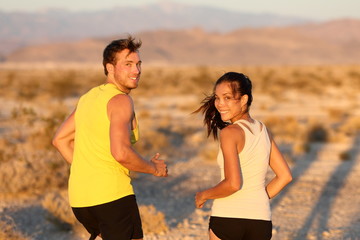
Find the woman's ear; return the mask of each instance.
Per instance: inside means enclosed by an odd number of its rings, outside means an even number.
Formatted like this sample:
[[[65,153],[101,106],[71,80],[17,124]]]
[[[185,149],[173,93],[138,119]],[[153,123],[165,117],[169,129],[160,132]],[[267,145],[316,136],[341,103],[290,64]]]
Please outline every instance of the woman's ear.
[[[246,94],[242,96],[241,97],[241,105],[243,108],[246,104],[247,106],[248,99],[248,95]]]

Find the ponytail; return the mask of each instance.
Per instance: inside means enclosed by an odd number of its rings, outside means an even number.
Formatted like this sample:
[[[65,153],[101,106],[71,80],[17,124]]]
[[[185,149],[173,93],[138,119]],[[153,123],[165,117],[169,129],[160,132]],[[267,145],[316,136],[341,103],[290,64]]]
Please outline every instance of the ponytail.
[[[202,105],[195,111],[192,113],[196,113],[201,112],[204,116],[203,124],[206,125],[207,129],[207,137],[208,137],[212,134],[215,140],[218,139],[218,129],[222,129],[228,125],[230,124],[226,122],[223,122],[219,113],[215,107],[215,96],[214,94],[210,96],[207,96],[201,103]]]

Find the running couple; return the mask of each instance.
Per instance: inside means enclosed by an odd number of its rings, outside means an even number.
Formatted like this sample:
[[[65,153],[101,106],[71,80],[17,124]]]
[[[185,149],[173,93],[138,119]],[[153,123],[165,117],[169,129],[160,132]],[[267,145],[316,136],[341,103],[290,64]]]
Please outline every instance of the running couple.
[[[156,177],[168,177],[167,165],[157,152],[149,161],[143,158],[132,146],[139,139],[138,126],[133,101],[129,94],[134,89],[138,87],[141,73],[141,59],[139,53],[141,42],[130,37],[112,41],[103,51],[103,65],[106,78],[105,83],[91,89],[80,98],[75,109],[59,128],[53,139],[53,144],[71,166],[69,181],[69,201],[75,216],[90,234],[90,240],[94,239],[98,236],[105,240],[144,239],[139,212],[130,177],[130,171],[152,174]],[[219,132],[220,151],[217,160],[219,164],[222,178],[221,182],[212,188],[197,193],[195,199],[196,207],[201,208],[208,199],[215,199],[210,220],[209,239],[246,239],[263,240],[271,238],[271,218],[269,200],[281,191],[292,180],[289,168],[264,124],[250,117],[249,111],[252,100],[251,81],[243,73],[225,73],[216,83],[213,94],[205,99],[197,112],[203,112],[205,117],[204,121],[207,126],[208,134],[218,138],[218,128]],[[276,176],[265,186],[265,175],[269,165]]]

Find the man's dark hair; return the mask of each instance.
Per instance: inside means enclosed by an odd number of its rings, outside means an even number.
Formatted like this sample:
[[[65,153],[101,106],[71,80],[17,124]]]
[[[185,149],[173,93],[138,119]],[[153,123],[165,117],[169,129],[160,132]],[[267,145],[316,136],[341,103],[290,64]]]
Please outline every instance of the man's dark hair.
[[[106,68],[106,64],[108,63],[112,64],[116,64],[116,53],[117,53],[125,49],[129,49],[129,53],[136,52],[140,48],[142,43],[141,40],[135,41],[135,38],[130,35],[125,39],[120,39],[112,41],[104,50],[103,55],[103,61],[104,71],[105,75],[108,75],[108,72]]]

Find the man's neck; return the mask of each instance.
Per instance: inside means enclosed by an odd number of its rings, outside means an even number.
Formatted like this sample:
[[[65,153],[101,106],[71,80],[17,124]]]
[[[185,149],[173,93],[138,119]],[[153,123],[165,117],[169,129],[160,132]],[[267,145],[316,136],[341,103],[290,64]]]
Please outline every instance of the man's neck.
[[[124,93],[127,94],[129,94],[131,90],[125,88],[118,84],[114,81],[108,78],[107,77],[106,83],[109,83],[115,85],[118,89],[119,90]]]

